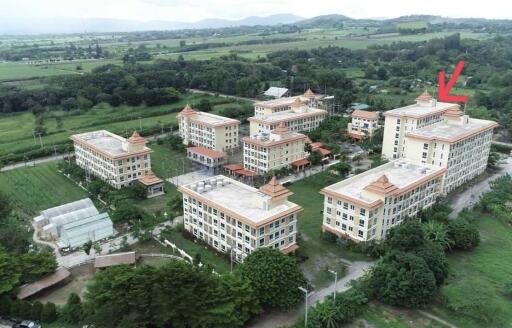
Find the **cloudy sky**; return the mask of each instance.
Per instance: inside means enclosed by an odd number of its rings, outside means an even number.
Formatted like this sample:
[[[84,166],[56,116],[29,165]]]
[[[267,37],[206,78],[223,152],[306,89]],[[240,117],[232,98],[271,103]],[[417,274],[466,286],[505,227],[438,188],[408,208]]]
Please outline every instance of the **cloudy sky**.
[[[18,19],[66,17],[131,19],[145,21],[156,20],[179,21],[191,22],[206,18],[238,19],[253,15],[260,16],[282,13],[291,13],[304,17],[311,17],[323,14],[337,13],[356,18],[392,17],[413,14],[431,14],[444,16],[457,17],[512,18],[512,2],[503,0],[472,1],[466,0],[356,0],[349,1],[341,0],[318,0],[314,1],[294,0],[0,0],[0,18]]]

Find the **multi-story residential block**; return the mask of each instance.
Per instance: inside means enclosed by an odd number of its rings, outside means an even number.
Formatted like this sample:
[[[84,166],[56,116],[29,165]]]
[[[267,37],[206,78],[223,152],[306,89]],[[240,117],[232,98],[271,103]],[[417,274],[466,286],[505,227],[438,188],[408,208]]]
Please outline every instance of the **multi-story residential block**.
[[[322,189],[321,193],[325,196],[324,201],[323,222],[322,229],[342,237],[349,238],[357,242],[383,239],[387,236],[389,229],[401,223],[405,217],[415,215],[422,209],[432,205],[442,190],[442,179],[447,169],[431,164],[422,164],[406,159],[397,159]]]
[[[491,146],[493,130],[498,124],[492,121],[470,118],[457,108],[451,108],[442,115],[443,121],[410,131],[406,132],[402,156],[419,162],[432,164],[447,169],[443,182],[443,194],[447,193],[485,171]]]
[[[244,169],[262,174],[285,167],[290,167],[294,162],[306,159],[309,155],[305,150],[306,143],[309,139],[306,135],[288,130],[284,123],[280,123],[280,125],[269,133],[259,133],[243,139]]]
[[[111,185],[115,188],[119,189],[124,186],[127,186],[143,178],[151,172],[151,160],[150,155],[153,151],[146,146],[146,140],[135,131],[129,140],[104,130],[84,133],[71,136],[71,140],[73,140],[76,160],[76,164],[82,168],[89,174],[95,176]],[[149,187],[163,184],[159,178],[158,181],[152,180],[155,184]]]
[[[450,109],[458,109],[461,107],[457,104],[439,102],[435,99],[426,91],[416,99],[416,104],[411,105],[384,112],[385,119],[382,156],[386,159],[390,160],[402,157],[402,154],[404,146],[405,134],[413,130],[420,128],[442,121],[442,114]]]
[[[187,105],[177,116],[179,124],[179,133],[185,145],[199,146],[218,151],[223,152],[239,147],[239,129],[240,121],[234,119],[228,118],[213,114],[197,111]]]
[[[309,131],[317,127],[327,116],[332,104],[332,96],[317,95],[309,90],[301,96],[283,98],[255,103],[255,115],[247,120],[250,122],[250,134],[253,135],[259,133],[269,132],[275,129],[278,125],[282,123],[292,131]]]
[[[284,253],[294,252],[298,247],[296,242],[297,226],[297,214],[303,209],[298,205],[287,200],[292,194],[289,190],[279,184],[275,177],[267,184],[257,189],[232,179],[220,175],[203,181],[181,186],[177,189],[183,194],[184,227],[187,231],[221,252],[228,253],[233,252],[233,258],[241,262],[245,256],[260,247],[272,247],[280,250]]]
[[[354,110],[351,115],[352,119],[352,122],[348,124],[347,130],[348,134],[351,138],[358,139],[362,139],[373,136],[374,132],[379,128],[379,113],[375,112],[360,110]]]

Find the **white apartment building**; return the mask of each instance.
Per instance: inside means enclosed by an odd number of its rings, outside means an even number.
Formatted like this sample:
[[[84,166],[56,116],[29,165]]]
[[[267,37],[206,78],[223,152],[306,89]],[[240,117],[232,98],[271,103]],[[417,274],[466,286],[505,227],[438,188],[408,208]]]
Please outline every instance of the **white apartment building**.
[[[150,155],[153,151],[146,146],[146,140],[135,131],[129,140],[104,130],[89,132],[74,135],[70,137],[73,140],[76,160],[76,164],[82,168],[88,173],[108,183],[117,189],[131,184],[146,176],[151,170],[151,160]]]
[[[357,242],[385,239],[388,233],[389,229],[401,223],[405,217],[415,215],[422,209],[432,206],[435,202],[442,189],[442,179],[447,169],[435,165],[418,163],[407,159],[398,159],[385,164],[324,188],[320,191],[324,196],[323,231],[328,231],[342,237],[351,239]]]
[[[382,154],[383,158],[390,160],[402,157],[402,154],[404,146],[405,134],[413,130],[420,128],[442,121],[442,114],[450,109],[458,109],[461,107],[457,104],[439,102],[435,99],[426,91],[416,99],[416,104],[411,105],[384,112],[385,120]]]
[[[410,131],[406,132],[402,156],[419,162],[440,166],[447,169],[443,183],[443,195],[484,172],[486,168],[491,146],[493,130],[498,124],[492,121],[470,118],[458,109],[453,108],[447,111],[442,115],[443,121]]]
[[[239,147],[239,129],[240,121],[234,119],[228,118],[213,114],[197,111],[187,105],[177,116],[179,127],[179,133],[185,145],[199,146],[222,152]]]
[[[262,186],[259,190],[227,177],[220,175],[209,179],[181,186],[177,189],[183,194],[184,224],[185,229],[196,237],[221,252],[226,253],[232,252],[233,259],[242,263],[245,256],[260,247],[272,247],[280,250],[284,253],[294,252],[298,247],[296,242],[297,226],[297,214],[303,209],[298,205],[287,200],[292,193],[284,187],[274,178],[267,184]]]
[[[289,167],[295,162],[306,159],[309,155],[305,150],[305,145],[309,140],[306,135],[288,130],[284,123],[280,123],[280,125],[269,133],[259,133],[243,139],[244,169],[252,171],[258,174],[262,174],[285,167]]]
[[[379,127],[378,121],[379,119],[379,113],[375,112],[360,110],[354,110],[351,115],[352,120],[351,123],[348,123],[347,132],[350,137],[356,139],[363,139],[367,137],[371,137]]]
[[[300,96],[282,98],[266,101],[258,102],[254,104],[255,112],[255,116],[248,119],[250,123],[250,134],[253,135],[259,133],[269,132],[275,129],[279,124],[283,123],[290,131],[309,131],[317,127],[327,117],[329,108],[332,104],[333,97],[314,94],[310,89]]]

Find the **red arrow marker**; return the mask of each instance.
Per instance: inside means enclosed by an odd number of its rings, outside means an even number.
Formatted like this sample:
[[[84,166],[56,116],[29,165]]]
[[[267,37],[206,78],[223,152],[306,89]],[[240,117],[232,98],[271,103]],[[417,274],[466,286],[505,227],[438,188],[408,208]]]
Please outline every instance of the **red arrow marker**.
[[[447,85],[445,82],[446,75],[444,71],[440,71],[438,75],[438,97],[440,101],[451,102],[460,102],[467,103],[468,99],[468,96],[462,95],[450,95],[450,91],[455,84],[462,70],[464,65],[464,61],[460,60],[458,63]]]

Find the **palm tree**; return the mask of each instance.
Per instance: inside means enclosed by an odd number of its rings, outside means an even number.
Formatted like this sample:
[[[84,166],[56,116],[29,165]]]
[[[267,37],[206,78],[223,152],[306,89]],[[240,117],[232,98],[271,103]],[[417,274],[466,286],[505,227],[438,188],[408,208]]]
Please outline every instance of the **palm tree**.
[[[443,249],[450,249],[452,245],[452,242],[448,235],[447,227],[442,223],[434,221],[428,221],[422,225],[423,234],[425,239],[437,244],[443,247]]]

